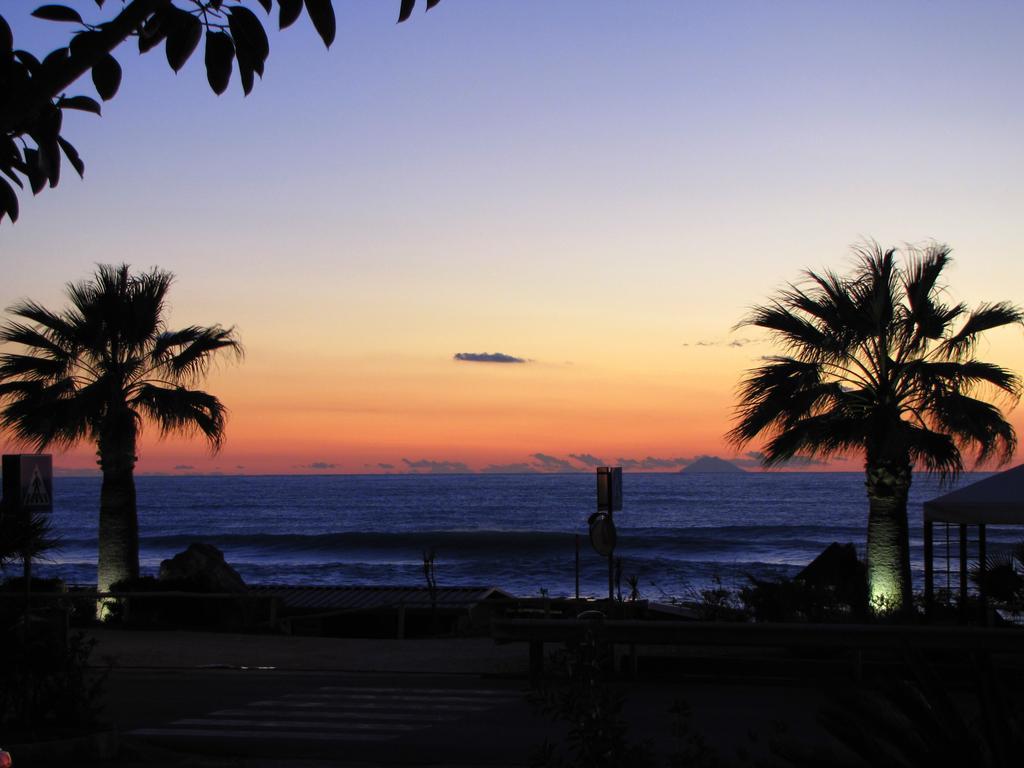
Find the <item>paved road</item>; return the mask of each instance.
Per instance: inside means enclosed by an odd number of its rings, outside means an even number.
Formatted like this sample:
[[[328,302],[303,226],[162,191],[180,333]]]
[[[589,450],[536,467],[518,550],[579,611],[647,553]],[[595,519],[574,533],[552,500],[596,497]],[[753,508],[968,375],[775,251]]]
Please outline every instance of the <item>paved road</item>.
[[[527,700],[524,680],[467,675],[369,674],[259,670],[136,670],[116,670],[109,682],[109,714],[129,740],[179,752],[280,760],[286,757],[345,763],[385,765],[527,766],[530,753],[547,738],[562,743],[565,729],[537,713]],[[812,686],[705,683],[674,683],[668,680],[628,685],[626,713],[632,741],[648,741],[665,757],[681,746],[672,736],[672,704],[683,699],[691,705],[696,730],[726,757],[734,757],[736,748],[747,746],[750,730],[769,736],[776,720],[786,720],[794,731],[806,738],[816,730],[814,721],[822,690]]]
[[[526,765],[530,750],[542,741],[550,726],[535,714],[526,699],[522,681],[488,680],[474,676],[366,675],[239,670],[153,671],[118,671],[109,679],[109,714],[129,740],[140,740],[177,751],[250,757],[294,757],[356,762],[413,764],[443,761],[455,764]]]

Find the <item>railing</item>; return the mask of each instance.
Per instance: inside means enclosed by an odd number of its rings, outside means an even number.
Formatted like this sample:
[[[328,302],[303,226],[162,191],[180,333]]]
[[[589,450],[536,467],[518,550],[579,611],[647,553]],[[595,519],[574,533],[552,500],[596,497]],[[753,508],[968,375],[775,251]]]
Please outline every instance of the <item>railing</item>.
[[[840,624],[798,624],[680,621],[663,621],[552,619],[493,619],[492,635],[497,643],[524,642],[529,643],[531,680],[538,681],[543,672],[543,643],[579,643],[592,634],[608,644],[629,646],[632,665],[636,665],[636,645],[671,645],[683,647],[760,647],[845,649],[854,652],[856,675],[860,674],[862,652],[866,650],[945,650],[1014,653],[1024,653],[1024,631],[1013,628],[1004,629],[959,627]]]
[[[268,617],[266,621],[257,622],[261,625],[277,626],[280,599],[271,596],[246,593],[216,593],[184,591],[103,592],[85,589],[56,592],[26,592],[22,591],[0,592],[0,599],[13,600],[31,606],[38,606],[42,603],[61,605],[108,602],[119,604],[122,621],[129,619],[131,600],[143,600],[148,601],[170,599],[193,599],[199,601],[226,601],[249,605],[266,604],[268,611]]]

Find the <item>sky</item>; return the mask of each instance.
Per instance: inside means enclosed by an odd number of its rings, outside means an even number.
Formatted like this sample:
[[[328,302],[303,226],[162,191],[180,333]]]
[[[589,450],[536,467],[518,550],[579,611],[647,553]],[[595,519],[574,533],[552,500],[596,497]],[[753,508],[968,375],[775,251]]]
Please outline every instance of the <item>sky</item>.
[[[290,29],[272,33],[266,75],[244,99],[236,76],[221,98],[207,87],[200,51],[175,76],[159,49],[141,57],[130,43],[117,52],[125,79],[102,116],[69,115],[64,130],[87,162],[84,182],[66,168],[60,187],[23,201],[20,221],[0,223],[1,306],[29,297],[59,308],[65,283],[88,277],[98,262],[174,271],[171,326],[218,323],[237,327],[246,348],[244,363],[216,368],[205,385],[230,408],[226,445],[215,457],[199,441],[144,437],[138,471],[252,473],[590,469],[594,461],[670,471],[699,455],[737,456],[723,437],[731,426],[737,382],[771,347],[762,334],[734,327],[748,310],[809,268],[842,270],[851,264],[850,246],[871,237],[887,246],[938,240],[954,247],[949,294],[972,305],[992,300],[1024,301],[1024,99],[1024,4],[1009,2],[596,2],[580,0],[449,0],[396,26],[398,1],[338,2],[339,38],[325,51],[305,16]],[[5,8],[18,47],[41,54],[64,42],[73,26],[34,20]],[[1024,371],[1024,336],[1019,329],[991,334],[978,351],[984,358]],[[55,460],[64,471],[95,467],[92,447],[83,446]],[[860,459],[848,457],[830,468],[858,470]],[[92,0],[69,3],[98,20]],[[479,361],[483,354],[511,356],[524,362]],[[1024,410],[1017,408],[1010,421],[1024,433]]]

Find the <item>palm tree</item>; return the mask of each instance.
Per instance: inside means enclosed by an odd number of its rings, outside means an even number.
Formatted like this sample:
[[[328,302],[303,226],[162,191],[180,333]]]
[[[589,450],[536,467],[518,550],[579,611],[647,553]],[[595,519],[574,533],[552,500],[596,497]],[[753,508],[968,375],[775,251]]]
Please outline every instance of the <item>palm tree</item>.
[[[174,276],[158,268],[140,275],[131,274],[128,265],[100,266],[91,279],[66,286],[71,307],[57,314],[32,301],[24,301],[7,310],[15,317],[0,327],[0,341],[21,345],[21,351],[0,354],[0,423],[17,441],[43,451],[50,447],[65,450],[86,439],[95,444],[102,475],[99,527],[98,590],[104,592],[118,580],[138,577],[138,529],[134,472],[138,439],[145,421],[153,422],[163,436],[172,433],[201,434],[216,452],[224,439],[226,409],[214,395],[190,388],[203,377],[215,356],[222,351],[241,355],[241,347],[233,328],[191,326],[171,331],[166,327],[166,297]]]
[[[867,559],[869,598],[875,611],[910,611],[912,599],[906,506],[914,466],[936,473],[944,480],[954,478],[964,467],[963,452],[974,449],[978,463],[994,458],[1005,464],[1017,445],[1014,429],[985,395],[1002,395],[1012,406],[1021,394],[1021,381],[1009,370],[974,358],[976,343],[984,331],[1024,321],[1023,310],[1009,303],[983,304],[971,311],[964,304],[946,305],[940,276],[951,260],[948,246],[935,244],[922,249],[909,248],[901,264],[895,252],[872,243],[854,250],[858,259],[851,275],[807,272],[803,282],[781,291],[767,304],[755,307],[739,326],[763,327],[785,352],[766,358],[763,365],[748,371],[738,388],[737,424],[727,437],[739,447],[759,436],[766,438],[763,465],[776,466],[798,455],[826,457],[849,451],[864,454],[868,503]]]

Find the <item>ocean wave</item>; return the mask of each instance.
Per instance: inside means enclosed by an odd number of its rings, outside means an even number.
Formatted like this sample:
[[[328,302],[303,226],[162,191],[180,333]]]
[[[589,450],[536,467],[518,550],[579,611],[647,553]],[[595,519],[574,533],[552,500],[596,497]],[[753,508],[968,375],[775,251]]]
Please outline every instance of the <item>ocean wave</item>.
[[[348,531],[314,534],[284,533],[180,533],[142,536],[139,543],[144,549],[179,550],[198,540],[209,543],[226,551],[249,551],[265,553],[308,553],[335,554],[367,552],[421,552],[432,548],[435,552],[471,556],[475,553],[519,553],[564,552],[574,550],[576,534],[571,532],[496,530],[439,530],[433,531]],[[744,547],[798,549],[813,548],[838,540],[858,541],[864,534],[859,528],[841,529],[830,526],[707,526],[669,529],[619,529],[619,546],[633,550],[688,551]],[[73,547],[95,545],[95,539],[64,540],[63,545]],[[581,548],[589,548],[588,536],[580,533]]]

